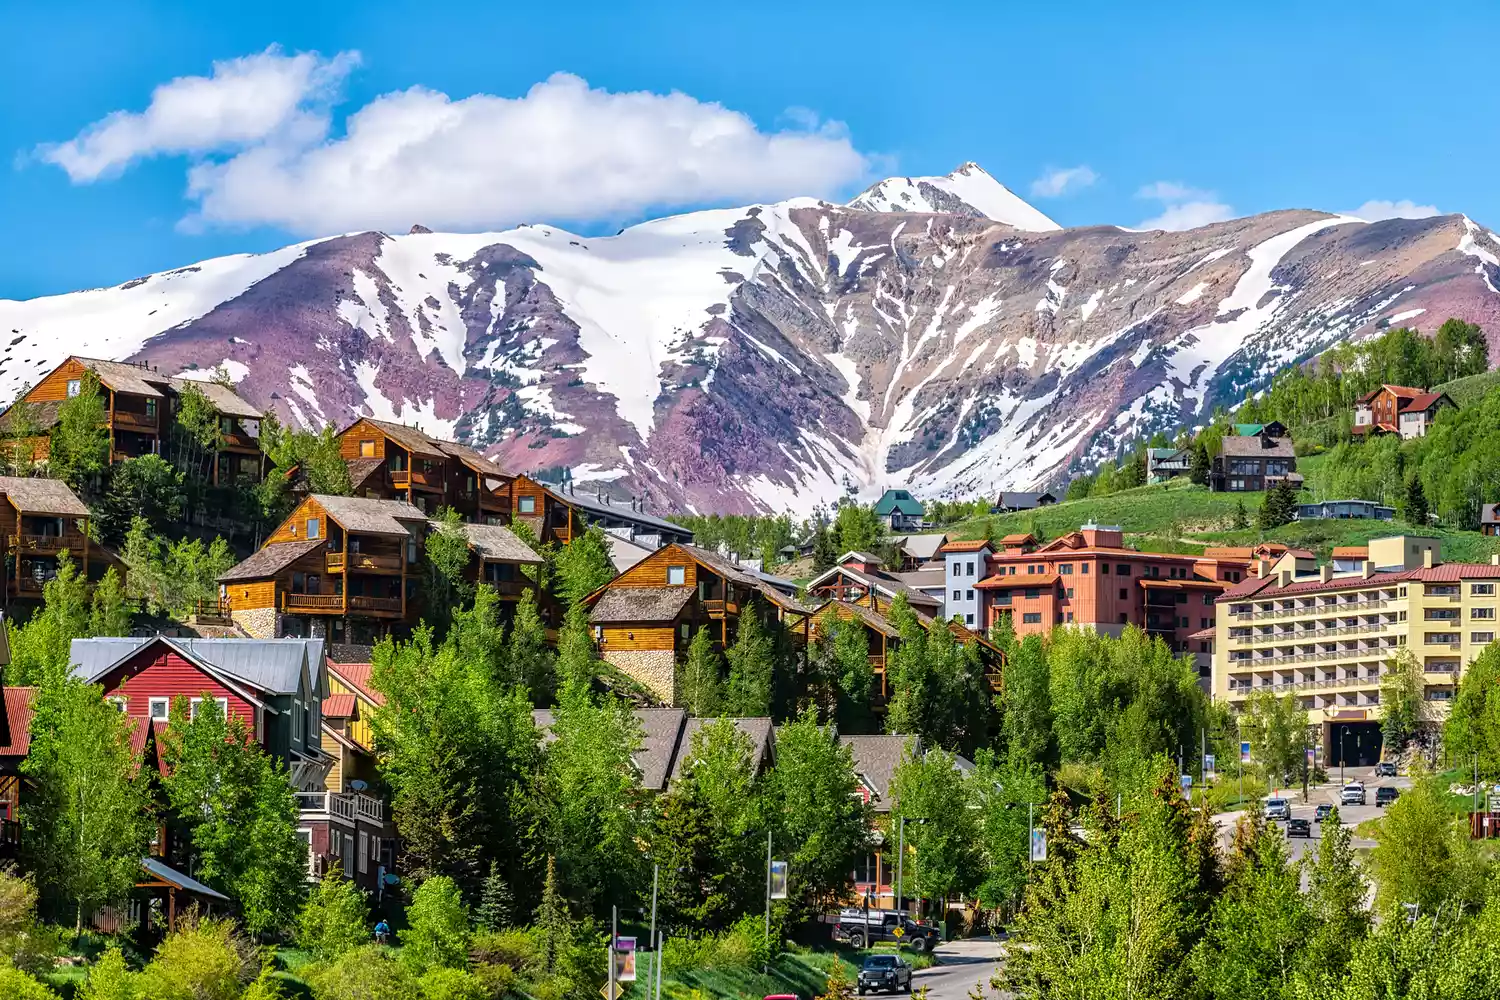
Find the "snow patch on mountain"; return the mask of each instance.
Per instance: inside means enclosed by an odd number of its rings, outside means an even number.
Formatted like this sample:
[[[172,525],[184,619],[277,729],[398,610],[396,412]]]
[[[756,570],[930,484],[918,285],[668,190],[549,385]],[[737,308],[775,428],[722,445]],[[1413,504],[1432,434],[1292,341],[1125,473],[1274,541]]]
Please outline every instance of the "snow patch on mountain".
[[[976,164],[970,161],[946,176],[888,178],[874,185],[848,203],[848,207],[880,212],[954,213],[957,205],[972,209],[973,213],[1020,230],[1041,232],[1061,229],[1058,224],[1016,195]]]

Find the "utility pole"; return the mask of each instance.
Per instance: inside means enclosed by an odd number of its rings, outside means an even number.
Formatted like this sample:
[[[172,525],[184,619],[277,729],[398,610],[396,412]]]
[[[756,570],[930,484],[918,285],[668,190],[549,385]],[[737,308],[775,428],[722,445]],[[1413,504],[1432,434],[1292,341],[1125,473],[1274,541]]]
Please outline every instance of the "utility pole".
[[[652,892],[650,937],[648,941],[655,943],[657,939],[656,923],[657,919],[657,907],[659,872],[659,864],[653,864],[653,887]]]
[[[660,1000],[662,985],[662,967],[664,956],[664,944],[661,933],[657,932],[656,938],[657,946],[655,968],[655,993],[657,1000]]]
[[[617,905],[612,910],[612,932],[607,951],[608,977],[608,984],[609,1000],[616,1000],[618,993],[618,987],[616,979],[615,949],[618,937],[617,928]]]
[[[902,911],[902,901],[904,897],[904,828],[907,818],[903,815],[899,818],[898,831],[898,863],[897,882],[895,890],[895,908],[898,913]],[[866,932],[868,945],[868,928]]]
[[[770,938],[770,923],[772,876],[772,857],[773,847],[772,843],[773,831],[768,829],[767,836],[766,878],[765,913],[765,930],[767,953],[768,957],[771,953]],[[763,972],[768,970],[763,967]]]

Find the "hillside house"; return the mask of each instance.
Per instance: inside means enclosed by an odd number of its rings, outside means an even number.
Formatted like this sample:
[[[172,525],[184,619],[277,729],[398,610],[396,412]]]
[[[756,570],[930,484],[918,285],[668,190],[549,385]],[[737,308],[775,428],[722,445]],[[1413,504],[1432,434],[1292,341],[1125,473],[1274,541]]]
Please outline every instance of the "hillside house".
[[[913,588],[894,575],[886,572],[880,558],[866,553],[850,552],[843,555],[837,564],[810,580],[805,589],[811,599],[845,601],[870,607],[878,611],[883,610],[898,593],[904,593],[913,609],[929,615],[942,615],[943,602],[941,597]]]
[[[978,592],[973,588],[986,574],[987,559],[995,552],[988,540],[951,541],[942,548],[945,569],[944,586],[945,597],[942,612],[943,618],[956,619],[969,627],[983,629],[985,625]]]
[[[991,513],[1004,513],[1036,509],[1040,507],[1054,504],[1058,501],[1054,494],[1047,492],[1031,492],[1009,491],[998,495],[995,503],[991,508]]]
[[[382,825],[379,837],[367,830],[368,838],[360,838],[355,829],[354,863],[344,862],[350,853],[341,832],[337,842],[330,836],[322,857],[316,855],[311,863],[314,874],[321,874],[336,860],[357,883],[382,892],[381,875],[395,870],[395,828],[384,820],[384,804],[373,741],[372,717],[385,702],[384,696],[371,685],[371,663],[342,663],[329,659],[326,664],[329,692],[322,704],[321,746],[332,760],[325,783],[326,792],[344,799],[353,798],[358,814],[362,796],[382,802]],[[316,846],[323,847],[322,838],[314,838]],[[372,812],[366,802],[364,812]]]
[[[502,602],[517,602],[527,590],[534,589],[533,581],[522,571],[525,567],[542,565],[542,559],[513,533],[508,528],[495,524],[466,523],[460,527],[468,541],[473,558],[466,574],[470,582],[487,584],[495,591]],[[433,530],[438,530],[440,522],[431,522]]]
[[[923,505],[906,490],[898,489],[887,489],[873,506],[874,513],[885,523],[890,531],[895,532],[916,530],[922,527],[925,511]]]
[[[51,429],[57,425],[61,404],[80,393],[87,371],[98,376],[109,438],[108,460],[110,464],[147,454],[170,455],[171,434],[183,394],[193,388],[201,392],[219,416],[219,442],[206,459],[205,478],[213,484],[256,483],[264,476],[265,464],[259,441],[262,412],[228,387],[211,381],[163,375],[147,364],[69,357],[0,416],[0,429],[24,428],[38,432],[31,452],[37,461],[45,461]]]
[[[646,512],[644,499],[616,501],[599,492],[579,494],[572,484],[551,486],[524,475],[517,475],[510,485],[512,521],[527,524],[540,543],[566,544],[596,523],[608,534],[652,551],[673,543],[691,544],[694,535],[690,530]]]
[[[1329,500],[1298,505],[1298,520],[1321,519],[1369,519],[1390,521],[1394,520],[1396,512],[1394,508],[1378,504],[1373,501],[1359,500]]]
[[[6,591],[11,599],[40,599],[46,582],[55,577],[59,557],[65,550],[86,579],[97,579],[108,566],[107,557],[88,537],[89,510],[67,485],[60,480],[19,477],[0,477],[0,532],[8,559]]]
[[[1361,397],[1355,404],[1352,431],[1356,437],[1367,437],[1385,433],[1394,433],[1407,440],[1424,436],[1443,408],[1457,408],[1455,403],[1446,393],[1429,391],[1411,387],[1385,384]]]
[[[1264,434],[1247,436],[1227,436],[1222,439],[1219,454],[1214,458],[1210,478],[1210,488],[1216,492],[1260,492],[1285,481],[1300,489],[1304,478],[1296,472],[1296,458],[1293,443],[1289,437]]]
[[[940,555],[942,547],[948,541],[948,535],[941,533],[924,533],[918,534],[891,536],[888,541],[899,557],[899,565],[893,567],[896,572],[906,573],[916,571],[932,564],[941,562]],[[795,550],[790,557],[796,558]]]
[[[1177,477],[1191,474],[1193,455],[1193,448],[1152,448],[1147,450],[1147,467],[1148,483],[1161,483]]]
[[[470,447],[430,436],[418,429],[386,421],[362,417],[340,433],[340,451],[349,469],[355,495],[381,499],[403,500],[428,513],[436,513],[441,507],[452,507],[468,523],[507,524],[510,519],[510,477],[496,464]]]
[[[295,636],[324,638],[337,643],[367,643],[399,626],[408,627],[416,623],[421,551],[428,527],[427,517],[413,505],[394,500],[312,495],[303,499],[261,549],[220,577],[222,599],[229,605],[231,619],[249,634],[264,638]]]

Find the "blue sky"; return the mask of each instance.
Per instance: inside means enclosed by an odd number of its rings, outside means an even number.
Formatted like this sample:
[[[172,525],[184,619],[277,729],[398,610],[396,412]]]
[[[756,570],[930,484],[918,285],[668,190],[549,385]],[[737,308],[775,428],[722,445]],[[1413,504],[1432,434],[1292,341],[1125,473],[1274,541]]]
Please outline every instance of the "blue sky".
[[[425,225],[475,230],[518,221],[551,221],[596,233],[667,210],[799,194],[846,198],[880,175],[944,173],[971,159],[1064,225],[1173,223],[1292,207],[1351,210],[1370,202],[1410,202],[1415,210],[1459,211],[1500,226],[1500,200],[1486,166],[1496,161],[1499,100],[1475,44],[1500,32],[1500,10],[1477,5],[1363,3],[1212,5],[1053,3],[673,4],[318,4],[25,3],[0,0],[0,36],[12,41],[0,66],[0,252],[0,298],[21,298],[107,284],[219,254],[261,250],[344,229]],[[251,103],[153,105],[153,89],[248,57],[244,72],[272,71],[295,91],[283,115],[262,121],[271,90],[255,83]],[[1032,184],[1073,167],[1059,197],[1033,196]],[[116,111],[138,116],[59,148]],[[424,138],[434,120],[451,114],[457,123],[440,141]],[[344,141],[348,118],[366,108],[360,142]],[[703,132],[728,134],[711,154],[692,146]],[[366,169],[383,152],[391,155],[375,178]],[[686,95],[632,101],[621,94]]]

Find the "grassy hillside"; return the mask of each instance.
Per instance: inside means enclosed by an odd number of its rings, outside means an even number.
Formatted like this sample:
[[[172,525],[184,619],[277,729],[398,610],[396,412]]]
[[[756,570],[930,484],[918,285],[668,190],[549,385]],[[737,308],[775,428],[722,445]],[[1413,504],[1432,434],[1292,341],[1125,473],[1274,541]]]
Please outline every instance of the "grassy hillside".
[[[1446,392],[1459,407],[1466,407],[1476,402],[1490,391],[1500,386],[1500,370],[1482,373],[1458,379],[1432,387],[1434,391]]]

